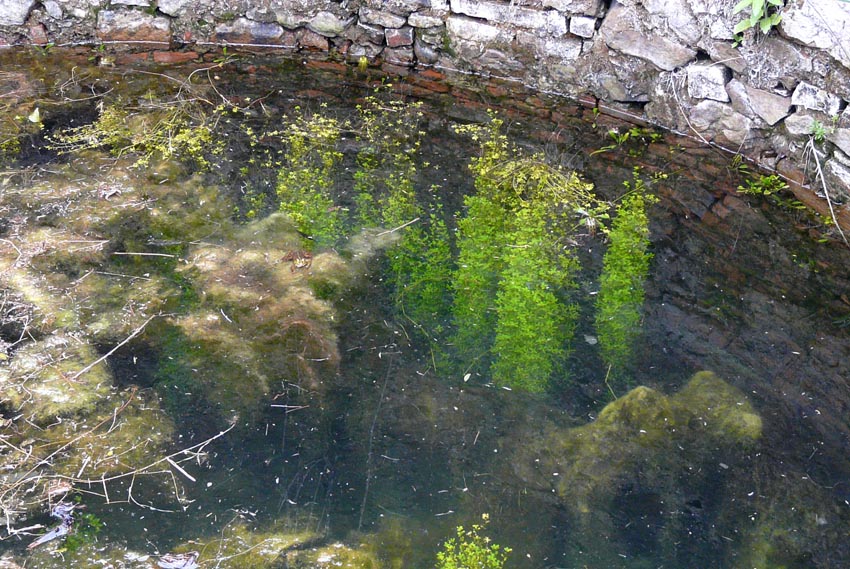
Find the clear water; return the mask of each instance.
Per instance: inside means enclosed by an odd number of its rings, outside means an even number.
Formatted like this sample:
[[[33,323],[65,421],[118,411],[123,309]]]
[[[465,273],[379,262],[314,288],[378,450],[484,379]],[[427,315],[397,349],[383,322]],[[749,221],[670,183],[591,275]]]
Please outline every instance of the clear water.
[[[314,247],[275,211],[276,170],[251,161],[274,141],[253,145],[243,129],[274,130],[296,106],[344,118],[373,88],[366,73],[342,74],[278,62],[243,60],[194,74],[204,95],[247,108],[219,131],[225,147],[207,173],[178,162],[133,167],[134,154],[116,158],[101,150],[57,157],[34,132],[2,175],[4,339],[8,344],[3,381],[25,377],[24,390],[4,391],[3,505],[6,518],[0,550],[25,567],[112,566],[145,567],[164,552],[198,551],[202,567],[432,567],[443,540],[489,515],[486,534],[511,550],[509,567],[842,567],[848,562],[848,330],[848,251],[833,241],[817,242],[822,227],[800,210],[733,194],[743,178],[728,156],[670,136],[592,152],[612,143],[608,128],[629,129],[568,101],[550,100],[546,109],[522,114],[523,99],[500,100],[459,90],[427,100],[418,191],[437,183],[451,229],[473,187],[467,164],[477,149],[450,129],[453,124],[487,120],[487,107],[502,110],[512,140],[582,174],[606,200],[619,198],[634,166],[668,175],[649,184],[660,201],[649,209],[652,254],[637,360],[622,377],[611,377],[599,354],[592,309],[606,243],[602,235],[585,235],[573,244],[584,266],[575,292],[581,311],[570,355],[544,394],[504,389],[484,373],[467,376],[436,357],[393,303],[386,251],[397,234],[357,234],[333,247]],[[5,89],[28,87],[13,113],[42,109],[45,132],[92,121],[97,97],[116,87],[131,107],[147,96],[171,101],[181,84],[160,75],[86,67],[84,56],[34,57],[23,67],[6,66]],[[27,552],[26,545],[56,523],[48,517],[47,481],[71,483],[89,518],[78,517],[79,545],[51,542]],[[32,403],[55,388],[79,402],[72,412]],[[342,140],[343,168],[354,168],[354,133]],[[418,92],[412,79],[398,82],[397,92]],[[43,465],[26,458],[26,448],[46,457]],[[192,70],[169,69],[170,76],[184,81]],[[104,525],[94,537],[85,537],[95,519]],[[75,374],[104,355],[91,373]],[[342,193],[341,204],[349,208],[354,195]]]

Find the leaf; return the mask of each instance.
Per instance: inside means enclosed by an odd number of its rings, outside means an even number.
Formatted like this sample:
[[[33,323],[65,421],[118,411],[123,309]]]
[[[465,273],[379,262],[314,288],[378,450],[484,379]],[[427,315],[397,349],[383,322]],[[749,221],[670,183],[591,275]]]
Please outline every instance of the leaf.
[[[41,122],[41,119],[40,112],[39,108],[35,108],[35,109],[27,118],[30,122],[35,123],[37,124]]]
[[[756,19],[756,20],[760,20],[764,16],[765,12],[765,0],[753,0],[752,5],[752,17]]]
[[[783,0],[767,0],[769,4],[779,7],[784,7],[784,3]],[[850,1],[850,0],[842,0],[845,1]]]
[[[735,34],[741,33],[751,28],[752,24],[750,23],[749,19],[745,19],[738,23],[733,30]]]
[[[733,9],[733,14],[736,14],[740,12],[752,4],[753,0],[741,0]]]

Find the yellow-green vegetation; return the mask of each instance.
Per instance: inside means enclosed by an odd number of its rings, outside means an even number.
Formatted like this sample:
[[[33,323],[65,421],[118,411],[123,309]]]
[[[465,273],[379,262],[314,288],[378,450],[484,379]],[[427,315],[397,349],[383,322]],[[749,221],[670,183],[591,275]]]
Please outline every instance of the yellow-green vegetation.
[[[222,142],[216,137],[215,130],[221,115],[227,110],[221,105],[215,108],[184,100],[178,100],[132,108],[119,99],[112,102],[101,102],[98,108],[99,116],[94,122],[60,131],[51,138],[51,147],[61,153],[79,152],[88,149],[107,148],[116,156],[127,154],[135,155],[135,167],[148,167],[154,159],[192,160],[200,168],[208,168],[210,156],[221,152]]]
[[[342,543],[335,543],[302,551],[294,551],[286,554],[286,566],[295,569],[331,569],[335,568],[358,569],[382,569],[383,566],[378,558],[372,553],[361,548],[352,547]]]
[[[621,198],[614,221],[608,234],[609,246],[604,256],[599,292],[596,302],[595,322],[602,359],[614,373],[614,377],[619,377],[632,361],[635,345],[640,333],[646,280],[652,255],[649,251],[649,233],[646,206],[657,201],[647,193],[639,172],[635,169],[633,181],[624,183],[629,192]]]
[[[502,569],[512,549],[494,543],[482,533],[489,522],[489,515],[485,513],[482,517],[482,523],[474,524],[468,530],[461,526],[456,527],[456,535],[445,542],[442,551],[437,553],[436,569]]]
[[[291,217],[299,231],[320,247],[333,245],[343,234],[343,219],[334,201],[335,178],[343,154],[337,148],[341,126],[335,118],[318,113],[308,117],[297,106],[294,118],[287,124],[281,134],[287,148],[284,158],[284,163],[279,172],[277,184],[277,194],[280,200],[280,210]]]
[[[466,214],[458,223],[458,267],[453,276],[453,311],[455,331],[453,343],[462,366],[466,369],[478,368],[492,360],[493,377],[498,383],[532,391],[542,391],[568,347],[578,312],[567,293],[574,286],[578,265],[571,247],[565,246],[577,228],[576,215],[579,210],[596,216],[600,211],[599,203],[591,192],[592,186],[579,180],[576,174],[550,166],[540,155],[529,156],[513,145],[501,131],[502,121],[494,116],[489,125],[470,125],[457,128],[479,144],[480,154],[471,161],[470,168],[475,176],[475,194],[465,198]]]
[[[721,446],[730,450],[747,447],[760,438],[762,431],[762,421],[744,394],[710,372],[704,371],[695,375],[682,390],[670,397],[648,387],[640,386],[607,405],[593,422],[583,426],[552,433],[531,443],[541,472],[559,472],[558,476],[552,481],[557,495],[576,513],[587,512],[614,497],[620,484],[638,480],[646,488],[656,488],[659,492],[670,481],[665,478],[669,472],[675,472],[680,461],[687,459],[677,448],[687,448],[688,460],[703,460],[704,454],[713,456]]]

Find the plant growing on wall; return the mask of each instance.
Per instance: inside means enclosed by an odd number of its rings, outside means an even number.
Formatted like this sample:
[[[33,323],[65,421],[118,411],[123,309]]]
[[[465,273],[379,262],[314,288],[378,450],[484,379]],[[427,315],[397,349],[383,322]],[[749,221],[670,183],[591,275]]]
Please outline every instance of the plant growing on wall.
[[[781,22],[781,14],[779,11],[784,5],[783,0],[742,0],[733,8],[733,14],[737,14],[749,9],[749,16],[737,24],[734,29],[734,34],[741,34],[748,29],[755,28],[766,34]]]
[[[649,234],[646,206],[656,200],[646,193],[644,183],[636,168],[631,182],[624,182],[628,192],[621,200],[608,236],[610,243],[603,259],[603,268],[600,280],[600,289],[597,297],[595,322],[602,359],[614,372],[616,377],[633,359],[635,342],[639,335],[645,292],[644,284],[649,271],[649,264],[652,256],[649,250]]]

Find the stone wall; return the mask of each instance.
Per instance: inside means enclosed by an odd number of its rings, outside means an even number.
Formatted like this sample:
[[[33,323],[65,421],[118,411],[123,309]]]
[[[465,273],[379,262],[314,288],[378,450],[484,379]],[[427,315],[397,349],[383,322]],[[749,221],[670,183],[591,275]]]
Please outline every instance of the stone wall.
[[[624,110],[642,119],[739,152],[812,187],[822,194],[827,187],[834,202],[850,202],[850,4],[839,0],[786,0],[780,24],[767,35],[748,29],[737,42],[733,29],[747,14],[733,14],[734,0],[271,0],[0,0],[0,44],[106,44],[114,49],[155,50],[160,61],[193,59],[215,46],[226,44],[304,52],[377,65],[400,72],[412,67],[507,78],[541,91],[598,98],[603,108]],[[814,170],[811,136],[816,131],[825,139],[814,144],[826,184],[804,174]]]

